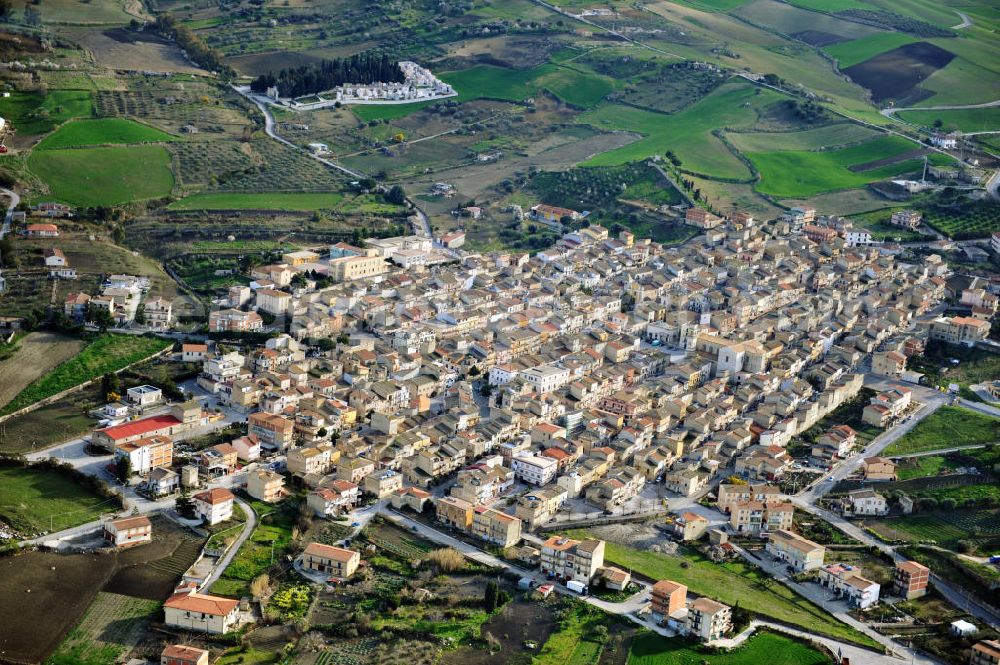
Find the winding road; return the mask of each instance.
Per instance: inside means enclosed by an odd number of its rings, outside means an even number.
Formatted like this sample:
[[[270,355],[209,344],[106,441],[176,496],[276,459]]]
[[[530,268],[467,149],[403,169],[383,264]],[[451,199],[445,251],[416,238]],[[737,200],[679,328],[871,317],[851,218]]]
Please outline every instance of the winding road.
[[[959,105],[948,105],[920,107],[892,107],[880,110],[880,112],[883,116],[892,118],[897,112],[916,111],[935,111],[960,110],[990,108],[1000,106],[1000,100],[993,101],[975,104]]]
[[[242,508],[247,518],[242,532],[235,542],[233,542],[224,555],[216,563],[210,575],[207,576],[201,587],[205,589],[209,588],[221,575],[231,562],[245,542],[252,534],[257,525],[258,517],[256,513],[250,505],[237,497],[234,502]]]
[[[951,29],[956,30],[964,29],[973,25],[971,18],[967,15],[957,10],[954,10],[956,14],[958,14],[961,19],[961,23],[957,25],[951,27]]]
[[[286,139],[277,133],[275,120],[269,108],[270,104],[251,91],[248,86],[238,86],[232,85],[233,89],[256,105],[265,118],[265,132],[270,138],[306,155],[327,166],[359,180],[367,178],[366,175],[319,156]],[[411,199],[407,198],[410,207],[416,222],[414,230],[416,234],[428,238],[432,238],[432,231],[427,216]]]
[[[1,194],[10,198],[10,203],[7,209],[2,226],[0,226],[0,240],[8,233],[9,233],[13,214],[20,201],[20,196],[15,192],[9,189],[4,188],[0,188],[0,194]]]

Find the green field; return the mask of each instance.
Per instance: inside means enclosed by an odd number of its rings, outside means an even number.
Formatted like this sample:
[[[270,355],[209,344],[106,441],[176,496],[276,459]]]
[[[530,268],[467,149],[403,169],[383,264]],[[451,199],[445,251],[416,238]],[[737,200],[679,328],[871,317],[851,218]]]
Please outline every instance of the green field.
[[[332,208],[344,199],[342,193],[269,192],[265,193],[217,192],[206,192],[192,195],[171,203],[167,208],[171,210],[272,210],[295,211],[312,211]]]
[[[256,577],[267,570],[271,563],[280,559],[286,546],[290,544],[296,519],[294,507],[288,503],[272,505],[250,499],[248,502],[260,517],[258,524],[251,536],[240,548],[236,555],[211,588],[211,593],[235,597],[240,597],[248,592],[249,583]]]
[[[161,197],[169,194],[175,182],[170,167],[170,156],[162,146],[135,146],[131,147],[104,147],[35,151],[27,158],[30,170],[48,185],[53,198],[71,205],[86,207],[118,204]]]
[[[917,37],[908,34],[893,32],[882,32],[865,36],[858,39],[826,46],[822,50],[836,59],[839,67],[843,69],[870,59],[875,56],[903,45],[919,41]]]
[[[26,468],[6,463],[0,463],[0,518],[23,535],[31,535],[42,532],[58,531],[99,519],[102,514],[118,510],[117,500],[104,498],[58,471],[38,468]]]
[[[839,123],[802,131],[782,132],[765,132],[731,133],[726,136],[737,148],[744,152],[824,149],[866,141],[880,135],[874,130],[855,123]]]
[[[15,397],[0,413],[4,414],[13,412],[67,389],[86,382],[110,372],[115,372],[124,368],[170,346],[171,342],[160,338],[131,335],[106,334],[94,339],[75,357],[59,365],[53,370],[30,385]]]
[[[583,108],[593,108],[607,95],[614,90],[615,84],[612,79],[583,72],[569,67],[546,64],[522,70],[481,65],[464,70],[444,73],[439,77],[453,86],[458,94],[457,101],[461,102],[483,98],[511,101],[521,101],[534,96],[542,90],[546,90],[567,103]]]
[[[967,445],[994,443],[1000,440],[1000,418],[996,418],[963,408],[951,406],[943,406],[921,421],[911,430],[884,450],[883,454],[887,456],[899,455]]]
[[[694,593],[708,596],[732,606],[737,603],[746,610],[817,633],[869,647],[874,646],[873,641],[837,620],[817,606],[754,567],[740,561],[717,564],[697,552],[682,549],[683,556],[666,555],[632,548],[607,541],[606,558],[614,563],[653,579],[670,579],[686,585]]]
[[[848,167],[857,166],[913,151],[918,146],[898,136],[884,136],[852,147],[829,151],[795,151],[751,152],[745,153],[761,174],[760,181],[757,186],[758,191],[781,198],[802,198],[826,192],[861,187],[875,181],[920,169],[923,162],[919,159],[909,159],[862,171],[851,171]],[[952,162],[951,158],[935,153],[930,156],[929,161],[938,164],[947,164]]]
[[[912,542],[932,543],[952,547],[960,540],[973,538],[988,542],[1000,536],[1000,513],[995,509],[976,509],[908,515],[904,515],[892,519],[868,523],[872,529],[881,536],[890,541],[897,540]]]
[[[936,120],[940,120],[944,131],[956,129],[965,132],[1000,131],[1000,107],[988,107],[990,108],[931,111],[908,111],[897,113],[898,117],[908,122],[922,126],[931,127]]]
[[[713,12],[727,12],[737,8],[749,2],[751,0],[677,0],[679,4],[685,5],[702,11]]]
[[[17,132],[22,135],[36,135],[51,131],[57,124],[78,117],[84,118],[92,115],[92,97],[90,91],[72,90],[54,90],[43,96],[37,93],[13,92],[10,97],[0,99],[0,115],[10,121]]]
[[[155,142],[172,141],[176,138],[162,131],[128,119],[118,118],[100,118],[75,120],[62,125],[58,130],[46,137],[37,145],[38,150],[96,145],[135,144]]]
[[[378,119],[389,121],[395,120],[409,115],[417,111],[437,103],[433,101],[426,101],[407,104],[396,104],[350,105],[348,108],[361,120],[365,122]]]
[[[872,9],[872,6],[858,0],[789,0],[789,4],[805,9],[810,10],[826,12],[835,12],[850,9]]]
[[[744,179],[751,177],[748,169],[722,142],[710,133],[712,129],[724,127],[735,128],[752,126],[758,118],[757,111],[764,106],[781,98],[777,93],[765,90],[759,94],[757,88],[741,82],[726,83],[695,104],[676,114],[657,113],[619,105],[607,104],[580,116],[578,121],[605,130],[631,131],[642,134],[643,138],[633,143],[596,156],[583,164],[589,166],[613,166],[643,159],[672,150],[682,162],[682,168],[720,178]]]
[[[693,646],[679,639],[666,639],[658,635],[648,633],[638,636],[633,642],[628,659],[628,665],[759,665],[765,663],[769,665],[828,665],[832,661],[825,654],[800,642],[776,633],[760,632],[747,640],[743,645],[729,652],[716,654],[697,646]]]

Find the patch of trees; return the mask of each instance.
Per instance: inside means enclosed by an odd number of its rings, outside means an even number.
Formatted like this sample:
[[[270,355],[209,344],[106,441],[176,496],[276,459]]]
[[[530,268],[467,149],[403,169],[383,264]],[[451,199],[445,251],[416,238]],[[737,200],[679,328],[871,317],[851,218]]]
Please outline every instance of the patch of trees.
[[[807,124],[813,124],[826,121],[828,117],[826,109],[816,102],[809,100],[799,100],[792,99],[781,102],[785,110],[798,119]]]
[[[277,74],[270,72],[262,74],[251,83],[251,89],[258,93],[265,93],[268,88],[277,87],[281,96],[296,97],[313,94],[332,89],[347,83],[358,84],[367,84],[379,82],[403,82],[405,77],[398,63],[392,60],[386,55],[377,56],[373,54],[357,54],[348,58],[339,58],[331,60],[324,60],[316,64],[304,65],[294,69],[283,69]]]
[[[876,26],[908,33],[923,37],[955,37],[954,33],[950,30],[933,25],[929,23],[888,11],[859,9],[848,9],[836,13],[837,16]]]
[[[237,73],[225,62],[224,55],[218,50],[210,46],[199,36],[188,27],[179,23],[171,14],[165,13],[160,15],[148,26],[153,32],[173,41],[181,48],[192,61],[207,70],[216,72],[225,79],[233,79]]]

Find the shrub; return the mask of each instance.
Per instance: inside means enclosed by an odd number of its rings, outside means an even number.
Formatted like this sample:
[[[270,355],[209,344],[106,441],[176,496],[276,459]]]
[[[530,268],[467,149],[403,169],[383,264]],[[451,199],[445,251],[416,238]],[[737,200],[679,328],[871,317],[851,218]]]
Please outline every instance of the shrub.
[[[442,548],[430,552],[425,556],[424,561],[434,566],[441,572],[454,572],[462,569],[465,565],[465,560],[462,554],[453,548]]]

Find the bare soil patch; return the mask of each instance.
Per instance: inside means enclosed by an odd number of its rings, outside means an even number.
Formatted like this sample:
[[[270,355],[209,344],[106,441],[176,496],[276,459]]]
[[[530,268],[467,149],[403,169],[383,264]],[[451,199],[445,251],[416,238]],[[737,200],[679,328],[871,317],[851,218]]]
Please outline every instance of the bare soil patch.
[[[3,628],[5,650],[0,662],[23,663],[43,662],[59,644],[66,632],[74,626],[100,591],[164,601],[201,545],[178,526],[162,518],[154,518],[154,539],[152,543],[119,552],[76,554],[30,551],[0,559],[0,624]]]
[[[791,36],[798,40],[816,47],[821,47],[848,41],[849,38],[837,34],[816,30],[807,30],[794,33]]]
[[[928,42],[918,42],[904,45],[878,55],[864,62],[854,65],[843,70],[854,82],[871,91],[873,100],[879,102],[891,99],[898,102],[909,101],[910,95],[920,92],[914,89],[936,71],[948,65],[955,56],[950,52]]]
[[[76,355],[84,347],[81,340],[54,333],[36,332],[27,335],[18,342],[19,349],[9,358],[0,362],[0,407],[4,406],[26,387],[58,365]]]
[[[113,69],[124,70],[209,75],[206,71],[190,63],[176,45],[154,35],[138,34],[119,28],[101,31],[97,30],[83,30],[75,31],[74,37],[84,48],[92,52],[97,64]]]
[[[482,635],[489,633],[499,641],[502,647],[499,660],[504,662],[513,661],[516,654],[534,653],[525,647],[525,642],[533,642],[540,647],[558,627],[549,604],[535,601],[515,600],[507,605],[503,612],[492,617],[482,626]],[[445,653],[441,661],[442,665],[488,665],[498,662],[497,654],[491,655],[488,650],[464,647],[457,650]]]

